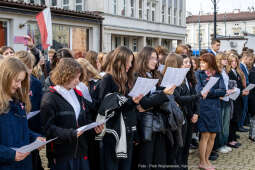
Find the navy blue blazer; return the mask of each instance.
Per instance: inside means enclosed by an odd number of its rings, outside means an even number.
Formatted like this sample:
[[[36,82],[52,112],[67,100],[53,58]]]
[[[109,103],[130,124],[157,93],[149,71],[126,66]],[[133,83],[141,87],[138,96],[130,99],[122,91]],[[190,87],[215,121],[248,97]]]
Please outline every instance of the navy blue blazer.
[[[40,81],[35,77],[32,74],[30,77],[30,99],[32,107],[31,112],[35,111],[40,110],[40,106],[42,97],[42,85]],[[37,115],[29,119],[29,128],[35,132],[40,133],[42,132],[40,117],[40,114],[37,114]]]
[[[246,82],[246,86],[250,85],[249,84],[249,74],[246,70],[245,65],[242,63],[240,63],[240,67],[243,72],[245,76]]]

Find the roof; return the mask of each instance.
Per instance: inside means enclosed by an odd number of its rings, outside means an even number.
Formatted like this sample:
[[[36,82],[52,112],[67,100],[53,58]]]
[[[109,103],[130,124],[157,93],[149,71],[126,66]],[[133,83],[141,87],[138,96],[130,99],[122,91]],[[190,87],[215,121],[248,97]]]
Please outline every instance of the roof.
[[[246,12],[230,13],[226,13],[217,14],[217,21],[219,22],[240,21],[255,20],[255,13],[254,11],[250,12],[248,11],[244,11]],[[210,14],[212,15],[200,15],[200,21],[201,23],[212,22],[214,21],[214,15]],[[199,15],[193,15],[186,18],[186,22],[187,24],[192,23],[198,23],[199,19]]]
[[[13,10],[13,9],[17,10],[21,10],[25,12],[28,12],[37,13],[43,10],[43,9],[47,7],[44,5],[40,5],[32,3],[28,3],[10,0],[1,0],[0,3],[0,11],[3,10]],[[60,16],[70,16],[79,18],[94,19],[98,20],[102,20],[104,19],[102,16],[95,12],[84,11],[80,12],[71,10],[67,10],[60,8],[55,7],[51,7],[51,11],[53,16],[55,15]]]

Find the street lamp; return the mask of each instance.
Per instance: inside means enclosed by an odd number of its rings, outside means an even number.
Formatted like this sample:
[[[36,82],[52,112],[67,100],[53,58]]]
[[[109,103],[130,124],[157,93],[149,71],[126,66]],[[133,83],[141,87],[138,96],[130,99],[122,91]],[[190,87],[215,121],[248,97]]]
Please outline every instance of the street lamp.
[[[216,29],[217,25],[217,5],[219,2],[219,0],[218,1],[216,0],[211,0],[212,4],[213,2],[214,10],[214,39],[218,38],[217,37],[216,34],[217,36],[217,30],[216,32],[217,28]]]

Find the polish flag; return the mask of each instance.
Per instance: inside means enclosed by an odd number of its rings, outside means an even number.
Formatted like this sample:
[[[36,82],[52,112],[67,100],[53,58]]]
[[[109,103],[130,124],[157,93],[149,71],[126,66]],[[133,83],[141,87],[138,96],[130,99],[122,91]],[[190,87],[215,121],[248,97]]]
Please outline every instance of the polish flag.
[[[36,18],[40,32],[41,36],[41,40],[43,49],[47,49],[50,46],[52,46],[52,36],[53,38],[52,31],[52,24],[50,8],[48,7],[41,12],[36,15]]]

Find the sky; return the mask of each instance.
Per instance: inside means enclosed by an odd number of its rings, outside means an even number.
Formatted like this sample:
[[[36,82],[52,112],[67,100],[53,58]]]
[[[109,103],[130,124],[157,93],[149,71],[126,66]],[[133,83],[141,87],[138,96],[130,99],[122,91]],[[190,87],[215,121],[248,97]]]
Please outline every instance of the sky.
[[[241,9],[241,11],[247,11],[248,9],[248,7],[254,6],[255,9],[255,0],[217,0],[218,2],[218,10],[220,13],[231,12],[234,10],[232,9]],[[205,13],[212,12],[213,12],[213,7],[212,0],[186,0],[186,2],[187,12],[191,12],[194,15],[198,14],[200,9],[201,10]]]

